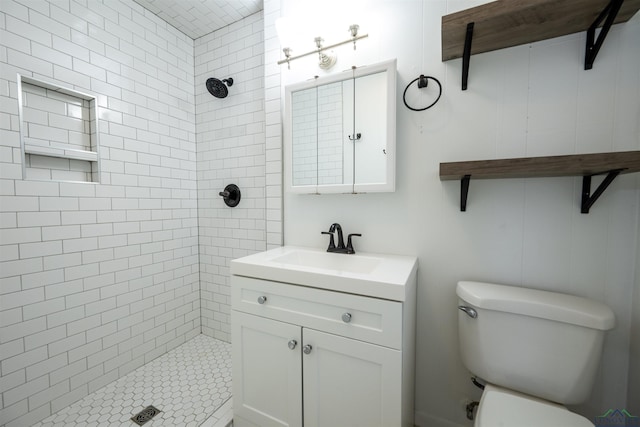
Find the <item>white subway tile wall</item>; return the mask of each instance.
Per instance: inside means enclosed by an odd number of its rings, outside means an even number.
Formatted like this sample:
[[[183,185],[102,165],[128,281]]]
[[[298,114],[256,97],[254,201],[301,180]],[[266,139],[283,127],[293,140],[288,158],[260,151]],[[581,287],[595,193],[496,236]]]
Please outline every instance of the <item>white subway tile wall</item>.
[[[90,137],[89,101],[44,88],[31,83],[23,82],[22,87],[23,94],[24,134],[25,144],[29,144],[50,147],[58,147],[89,151],[93,149]]]
[[[196,158],[196,124],[194,82],[194,41],[130,0],[48,1],[0,0],[0,382],[0,426],[29,426],[153,359],[200,333],[200,319]],[[100,109],[100,184],[22,180],[16,73],[96,95]],[[248,50],[236,49],[227,73],[239,76],[237,88],[246,88],[237,98],[253,97],[262,87],[261,70],[248,65],[260,45],[261,32],[256,30]],[[56,117],[50,115],[56,130],[37,128],[41,115],[30,113],[35,137],[58,138],[80,146],[87,144],[74,115],[82,115],[83,106]],[[245,217],[226,218],[220,234],[258,240],[254,228],[264,235],[264,210],[257,210],[259,218],[245,208]],[[253,117],[263,114],[260,97],[225,110],[225,122],[246,120],[245,126],[254,130]],[[63,179],[78,168],[71,161],[29,156],[31,168],[46,166]],[[231,158],[249,153],[259,154],[260,149],[246,143],[243,154],[230,146],[224,159],[231,171],[245,160]],[[243,166],[247,177],[264,186],[257,176],[262,163]],[[246,207],[258,205],[251,183],[240,181],[246,188]],[[265,137],[261,121],[250,138]],[[209,174],[220,175],[217,162]],[[249,251],[260,245],[243,243]],[[256,17],[251,29],[262,26]],[[236,114],[235,107],[249,114]]]
[[[51,85],[45,82],[33,81],[27,82],[25,77],[21,77],[19,83],[22,94],[22,137],[25,153],[25,177],[31,180],[41,180],[99,182],[99,162],[97,154],[98,142],[95,98],[89,98],[84,94],[71,94],[67,87]]]
[[[265,188],[265,154],[263,13],[257,13],[235,23],[195,40],[195,81],[198,182],[198,205],[202,332],[209,336],[230,342],[230,305],[229,266],[232,259],[266,249]],[[206,80],[212,77],[222,79],[233,78],[227,98],[215,98],[206,89]],[[241,200],[238,206],[231,208],[226,206],[219,194],[229,184],[237,184],[241,191]]]
[[[283,179],[282,172],[283,168],[282,159],[282,114],[281,99],[282,95],[281,82],[281,66],[276,63],[281,59],[282,53],[276,29],[276,21],[281,13],[281,0],[264,0],[263,5],[264,27],[264,45],[265,125],[265,157],[266,224],[266,238],[267,250],[284,245],[283,230],[283,190],[282,185]]]
[[[27,153],[25,157],[26,173],[27,179],[38,180],[71,181],[79,181],[92,182],[93,173],[91,162],[45,156]]]

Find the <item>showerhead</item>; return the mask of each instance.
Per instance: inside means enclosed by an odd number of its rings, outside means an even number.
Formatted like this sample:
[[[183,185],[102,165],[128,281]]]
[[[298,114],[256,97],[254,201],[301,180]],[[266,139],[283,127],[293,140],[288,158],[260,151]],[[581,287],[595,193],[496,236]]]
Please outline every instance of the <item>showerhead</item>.
[[[219,98],[224,98],[228,95],[228,91],[227,86],[233,86],[233,78],[224,79],[221,81],[216,78],[209,78],[206,82],[206,86],[208,90],[214,97]]]

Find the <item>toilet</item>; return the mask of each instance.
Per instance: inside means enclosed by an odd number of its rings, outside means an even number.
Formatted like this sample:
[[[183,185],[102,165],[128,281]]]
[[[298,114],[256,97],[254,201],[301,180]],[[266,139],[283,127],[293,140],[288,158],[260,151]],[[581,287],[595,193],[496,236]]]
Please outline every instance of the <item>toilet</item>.
[[[602,303],[571,295],[512,286],[466,281],[457,284],[460,353],[465,367],[475,376],[486,384],[475,417],[474,427],[593,427],[593,422],[563,407],[580,403],[589,397],[597,371],[602,351],[605,331],[614,328],[615,318],[611,309]]]

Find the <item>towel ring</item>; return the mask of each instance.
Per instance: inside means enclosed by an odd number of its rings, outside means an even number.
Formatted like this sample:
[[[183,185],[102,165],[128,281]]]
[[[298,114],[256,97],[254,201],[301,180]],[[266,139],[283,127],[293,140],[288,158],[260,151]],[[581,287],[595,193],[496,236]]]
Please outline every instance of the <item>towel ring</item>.
[[[406,87],[403,94],[403,101],[405,106],[409,109],[413,111],[423,111],[428,109],[435,105],[439,100],[442,94],[442,87],[440,81],[434,77],[421,75],[410,82]],[[418,83],[418,88],[422,88],[427,87],[429,79],[435,81],[439,88],[439,92],[438,96],[434,102],[427,106],[423,108],[414,108],[408,105],[406,101],[406,95],[407,91],[412,84],[417,81]]]

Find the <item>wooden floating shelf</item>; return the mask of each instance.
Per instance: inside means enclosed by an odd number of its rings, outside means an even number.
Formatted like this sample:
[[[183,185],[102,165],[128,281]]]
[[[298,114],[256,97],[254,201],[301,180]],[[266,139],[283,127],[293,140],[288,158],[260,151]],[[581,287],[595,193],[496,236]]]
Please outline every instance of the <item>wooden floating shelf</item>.
[[[528,0],[524,1],[499,0],[452,14],[442,16],[442,62],[462,57],[465,39],[466,27],[469,22],[475,22],[473,41],[471,54],[482,53],[557,37],[584,31],[589,27],[607,5],[610,0]],[[640,0],[625,0],[613,24],[628,21],[640,8]]]
[[[640,8],[640,0],[499,0],[448,15],[442,16],[442,62],[463,57],[463,89],[467,89],[464,68],[468,74],[469,55],[497,50],[584,31],[588,31],[587,50],[585,64],[585,69],[589,69],[588,63],[592,64],[608,30],[611,25],[628,21]],[[591,40],[595,34],[595,27],[603,27],[597,41]]]
[[[546,177],[598,175],[616,169],[625,169],[623,173],[640,172],[640,151],[629,151],[625,152],[612,152],[604,153],[518,158],[440,163],[440,180],[458,180],[469,174],[478,179]]]
[[[470,179],[489,179],[512,178],[583,176],[583,188],[582,213],[588,213],[589,209],[611,182],[620,174],[640,172],[640,151],[628,151],[626,152],[611,152],[603,153],[502,159],[440,163],[440,180],[461,180],[461,211],[465,211]],[[608,175],[592,195],[590,188],[592,175]]]

